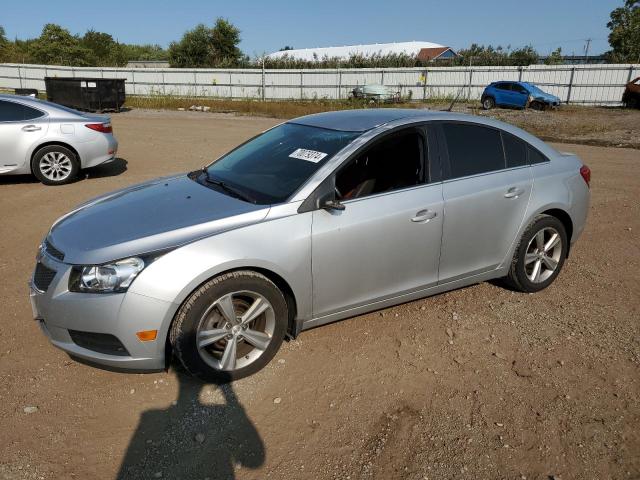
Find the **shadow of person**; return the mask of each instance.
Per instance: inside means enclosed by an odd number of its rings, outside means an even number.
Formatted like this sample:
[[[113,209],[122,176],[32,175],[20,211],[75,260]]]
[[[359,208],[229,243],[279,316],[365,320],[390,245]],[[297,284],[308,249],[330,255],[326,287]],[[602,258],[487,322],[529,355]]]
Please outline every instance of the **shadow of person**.
[[[177,401],[169,408],[144,412],[123,460],[117,479],[198,479],[223,480],[235,478],[234,469],[236,464],[246,468],[257,469],[264,463],[265,451],[263,443],[256,429],[238,401],[230,383],[220,385],[212,392],[225,401],[221,404],[205,404],[200,401],[200,392],[205,385],[178,373],[179,392]]]

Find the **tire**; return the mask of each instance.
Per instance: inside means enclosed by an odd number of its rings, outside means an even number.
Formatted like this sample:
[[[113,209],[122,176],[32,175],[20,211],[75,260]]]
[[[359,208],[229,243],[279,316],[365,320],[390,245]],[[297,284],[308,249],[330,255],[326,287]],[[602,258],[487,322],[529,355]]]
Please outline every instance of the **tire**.
[[[510,270],[506,279],[509,284],[517,290],[529,293],[537,292],[549,286],[559,274],[565,261],[568,249],[568,241],[565,227],[558,218],[548,215],[540,215],[533,220],[522,236],[514,254]],[[552,243],[552,237],[556,233],[560,243]],[[541,244],[543,246],[544,256],[539,250]],[[542,237],[537,236],[542,232]],[[555,268],[551,268],[555,263]]]
[[[495,101],[493,97],[484,97],[482,100],[482,106],[484,110],[489,110],[495,107]]]
[[[31,166],[32,172],[40,182],[46,185],[60,185],[68,183],[74,180],[77,176],[80,170],[79,161],[74,152],[67,148],[59,145],[52,145],[40,149],[34,155],[32,159]]]
[[[206,382],[224,383],[251,375],[266,366],[279,350],[285,335],[288,322],[287,304],[283,295],[276,285],[263,275],[253,271],[236,271],[213,278],[194,291],[179,309],[170,330],[169,339],[174,354],[188,373]],[[254,307],[261,312],[243,325],[241,316]]]
[[[534,110],[540,111],[544,111],[546,107],[544,103],[538,101],[534,101],[530,103],[530,108],[532,108]]]

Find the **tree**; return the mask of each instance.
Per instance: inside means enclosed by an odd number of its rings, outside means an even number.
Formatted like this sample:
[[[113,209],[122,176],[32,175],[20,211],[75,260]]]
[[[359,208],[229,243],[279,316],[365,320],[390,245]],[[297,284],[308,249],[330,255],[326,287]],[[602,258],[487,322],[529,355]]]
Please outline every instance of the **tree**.
[[[92,64],[98,66],[118,65],[122,63],[122,57],[119,52],[120,46],[113,38],[110,34],[100,32],[90,29],[84,35],[79,42],[81,46],[91,51],[93,58]]]
[[[560,47],[558,47],[558,48],[548,55],[546,59],[545,60],[545,64],[548,65],[558,65],[562,64],[564,60],[563,59],[562,52]]]
[[[511,65],[524,66],[535,64],[538,62],[539,56],[538,54],[532,46],[528,46],[512,51],[509,55],[509,62]]]
[[[171,42],[169,49],[169,59],[171,66],[176,67],[188,68],[209,67],[213,66],[213,48],[211,34],[211,30],[203,24],[199,24],[192,30],[187,31],[179,42]]]
[[[217,66],[235,66],[239,63],[243,56],[242,52],[238,47],[240,40],[240,30],[227,20],[222,18],[218,18],[211,32],[214,54],[214,64]]]
[[[0,26],[0,62],[3,62],[8,60],[8,56],[9,43],[7,39],[6,39],[4,27]]]
[[[287,45],[285,46],[278,51],[287,51],[295,49],[291,46]]]
[[[203,24],[199,24],[192,30],[187,31],[179,42],[171,42],[169,49],[169,60],[171,65],[175,67],[231,67],[236,66],[243,61],[243,55],[238,46],[240,39],[240,31],[226,19],[218,18],[213,28],[209,28]]]
[[[39,38],[32,42],[29,48],[30,56],[34,62],[44,64],[52,64],[82,66],[89,66],[94,63],[92,51],[80,45],[80,39],[76,36],[72,35],[69,31],[56,24],[46,24],[43,28],[42,32]]]
[[[610,21],[606,24],[610,31],[609,38],[609,43],[612,48],[608,55],[611,60],[618,62],[640,62],[640,1],[636,0],[625,0],[624,6],[614,9],[610,15]]]

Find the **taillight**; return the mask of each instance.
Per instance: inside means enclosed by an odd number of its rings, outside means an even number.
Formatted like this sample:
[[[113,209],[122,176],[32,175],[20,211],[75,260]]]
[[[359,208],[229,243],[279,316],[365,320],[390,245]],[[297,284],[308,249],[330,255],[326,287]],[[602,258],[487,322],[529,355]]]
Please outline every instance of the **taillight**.
[[[580,169],[580,173],[581,175],[588,187],[590,187],[591,173],[591,171],[589,167],[585,165],[583,165]]]
[[[108,123],[97,123],[85,124],[86,127],[98,132],[105,133],[112,133],[113,130],[110,122],[106,122]]]

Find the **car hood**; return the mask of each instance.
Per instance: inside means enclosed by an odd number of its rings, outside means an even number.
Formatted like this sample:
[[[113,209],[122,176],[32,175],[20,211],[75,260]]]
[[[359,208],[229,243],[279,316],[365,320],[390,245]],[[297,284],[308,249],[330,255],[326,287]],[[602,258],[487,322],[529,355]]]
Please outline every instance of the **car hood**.
[[[50,230],[48,238],[50,243],[65,255],[64,262],[74,264],[98,264],[135,255],[140,255],[181,245],[223,231],[258,222],[264,219],[269,210],[268,206],[251,204],[203,186],[185,175],[163,178],[124,189],[99,197],[83,204],[57,221]]]
[[[536,99],[540,99],[549,102],[559,102],[559,97],[556,96],[545,92],[533,92],[532,91],[531,96]]]

